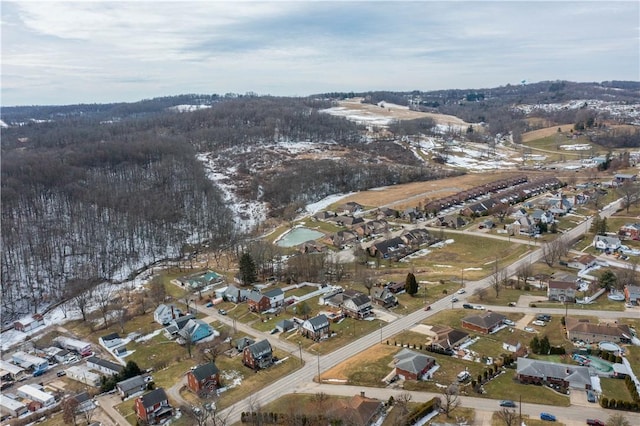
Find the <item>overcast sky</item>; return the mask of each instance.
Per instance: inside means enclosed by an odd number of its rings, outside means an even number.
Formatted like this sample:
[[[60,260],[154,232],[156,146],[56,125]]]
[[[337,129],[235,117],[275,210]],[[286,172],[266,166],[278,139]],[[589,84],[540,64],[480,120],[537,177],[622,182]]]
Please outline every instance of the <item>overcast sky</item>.
[[[447,2],[427,1],[252,2],[176,1],[109,1],[43,2],[2,0],[1,69],[2,106],[132,101],[161,96],[194,93],[204,94],[249,93],[301,96],[328,91],[417,90],[483,88],[556,79],[576,81],[640,80],[640,1],[559,1]]]

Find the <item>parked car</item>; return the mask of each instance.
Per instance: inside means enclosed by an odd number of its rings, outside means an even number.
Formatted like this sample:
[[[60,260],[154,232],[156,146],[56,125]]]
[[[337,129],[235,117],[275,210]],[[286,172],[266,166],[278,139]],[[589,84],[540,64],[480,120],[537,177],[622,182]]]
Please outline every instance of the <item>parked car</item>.
[[[502,407],[504,407],[515,408],[516,406],[515,402],[511,400],[503,400],[498,404]]]
[[[587,419],[586,422],[587,425],[594,426],[604,426],[606,425],[605,422],[598,419]]]
[[[596,401],[596,396],[594,392],[590,390],[587,390],[587,401],[591,403],[595,403]]]
[[[462,288],[458,290],[457,293],[458,294],[462,294],[466,293],[466,290]]]
[[[505,325],[511,326],[515,326],[515,322],[509,319],[504,319],[503,322]]]
[[[473,309],[480,310],[485,310],[485,307],[481,305],[474,305]]]
[[[47,370],[37,370],[33,373],[33,377],[37,377],[42,376],[45,372]]]
[[[452,297],[451,301],[452,303],[457,302],[458,302],[459,299],[458,298],[454,296],[455,297]]]
[[[546,322],[540,320],[536,320],[531,323],[534,325],[543,327],[546,326]]]
[[[556,417],[553,415],[549,413],[543,412],[540,413],[540,418],[541,420],[554,422],[556,421]]]
[[[219,309],[218,312],[221,315],[227,315],[227,311],[223,309]]]
[[[536,317],[537,320],[548,322],[551,320],[551,316],[547,314],[538,314]]]
[[[213,303],[211,301],[209,302],[204,306],[209,308],[212,307],[213,307]]]
[[[534,328],[530,327],[524,327],[524,330],[531,333],[535,333],[537,331]]]
[[[462,308],[469,309],[474,309],[474,307],[470,304],[464,303],[466,304],[461,305],[464,307]]]
[[[56,373],[57,375],[57,377],[61,377],[66,375],[66,372],[63,370],[61,370]]]

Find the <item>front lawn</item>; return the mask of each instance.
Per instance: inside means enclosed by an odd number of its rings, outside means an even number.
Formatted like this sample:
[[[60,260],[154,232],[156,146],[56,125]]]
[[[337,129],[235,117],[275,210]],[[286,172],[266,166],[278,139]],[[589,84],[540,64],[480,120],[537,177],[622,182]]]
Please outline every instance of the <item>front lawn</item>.
[[[570,401],[569,397],[558,393],[545,386],[519,384],[515,379],[516,369],[507,369],[506,372],[495,378],[483,386],[487,394],[478,394],[472,396],[485,397],[495,399],[510,399],[516,401],[521,399],[523,403],[544,404],[560,406],[570,406]]]
[[[627,388],[625,382],[625,380],[613,378],[600,378],[600,381],[602,389],[602,397],[608,398],[609,400],[614,399],[618,401],[632,401],[632,397]]]

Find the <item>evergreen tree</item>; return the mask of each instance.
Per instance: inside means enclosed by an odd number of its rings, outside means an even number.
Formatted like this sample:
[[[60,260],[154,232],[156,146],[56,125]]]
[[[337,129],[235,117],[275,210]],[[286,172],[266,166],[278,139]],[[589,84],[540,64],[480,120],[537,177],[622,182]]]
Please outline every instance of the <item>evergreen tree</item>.
[[[249,253],[243,253],[240,259],[239,263],[239,267],[240,279],[243,285],[247,286],[251,284],[256,281],[257,275],[255,263],[252,257]]]
[[[616,287],[617,279],[617,277],[614,272],[608,269],[604,271],[600,277],[599,281],[600,287],[604,288],[608,290],[609,290]]]
[[[416,278],[414,274],[410,272],[409,274],[408,272],[405,282],[405,290],[410,296],[414,296],[418,291],[418,284]]]
[[[545,335],[540,341],[539,349],[539,353],[543,355],[545,355],[549,354],[550,350],[550,343],[548,337]]]
[[[530,346],[531,350],[534,354],[538,354],[540,350],[540,344],[539,340],[537,336],[534,336],[530,343]]]

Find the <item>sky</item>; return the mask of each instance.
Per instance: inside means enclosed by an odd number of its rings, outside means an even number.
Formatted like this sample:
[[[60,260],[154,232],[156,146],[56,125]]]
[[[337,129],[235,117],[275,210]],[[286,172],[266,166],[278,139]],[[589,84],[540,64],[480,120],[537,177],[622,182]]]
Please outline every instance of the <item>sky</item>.
[[[333,91],[476,89],[549,80],[591,81],[620,80],[640,80],[640,2],[636,1],[440,1],[196,1],[13,1],[1,0],[1,105],[60,105],[80,103],[132,102],[143,99],[191,93],[217,94],[254,92],[261,95],[300,96]]]

